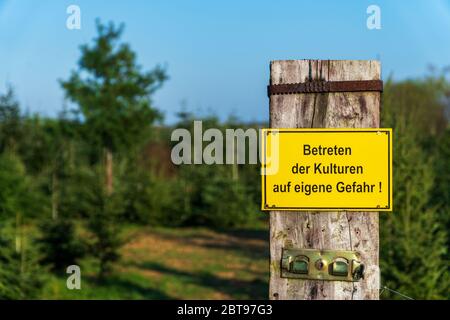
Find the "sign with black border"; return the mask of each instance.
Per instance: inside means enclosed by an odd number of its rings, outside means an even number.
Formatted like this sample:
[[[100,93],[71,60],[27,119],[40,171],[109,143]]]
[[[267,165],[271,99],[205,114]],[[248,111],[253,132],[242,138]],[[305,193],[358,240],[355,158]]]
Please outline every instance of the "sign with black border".
[[[392,129],[385,128],[355,129],[325,129],[263,129],[261,138],[262,162],[262,210],[269,211],[392,211]]]

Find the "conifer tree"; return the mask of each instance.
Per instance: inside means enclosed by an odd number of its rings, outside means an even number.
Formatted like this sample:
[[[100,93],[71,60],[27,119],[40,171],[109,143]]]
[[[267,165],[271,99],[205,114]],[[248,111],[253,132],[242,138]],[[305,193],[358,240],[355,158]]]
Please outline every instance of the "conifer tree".
[[[89,218],[88,227],[95,236],[94,253],[100,262],[100,269],[99,276],[104,277],[111,269],[111,263],[119,258],[118,249],[120,245],[119,231],[120,223],[117,219],[120,206],[120,194],[114,194],[114,181],[113,162],[114,156],[121,152],[127,152],[147,138],[151,124],[162,116],[151,105],[151,94],[158,89],[167,77],[164,70],[158,66],[149,72],[142,71],[136,60],[136,55],[126,43],[118,43],[123,30],[123,26],[116,27],[112,22],[105,26],[97,21],[97,29],[98,35],[94,40],[92,45],[81,45],[81,57],[79,61],[79,69],[73,72],[69,79],[61,82],[67,97],[78,106],[77,110],[82,116],[84,120],[84,135],[90,145],[94,146],[102,153],[104,177],[104,187],[93,191],[93,200]]]
[[[82,45],[78,71],[73,71],[69,79],[61,82],[68,98],[78,105],[78,110],[84,118],[88,141],[102,149],[105,166],[105,186],[107,193],[111,194],[113,190],[113,157],[114,153],[127,150],[143,139],[148,133],[149,126],[161,116],[157,110],[151,107],[150,95],[167,79],[165,71],[159,66],[148,72],[143,72],[136,62],[136,55],[126,43],[118,44],[124,26],[115,27],[113,23],[106,25],[97,22],[97,29],[98,35],[94,40],[92,45]]]
[[[426,82],[410,81],[398,84],[388,83],[384,94],[382,127],[393,127],[394,135],[393,143],[394,167],[394,209],[392,213],[381,215],[381,246],[380,244],[382,278],[383,284],[390,288],[416,299],[426,299],[447,298],[450,286],[445,257],[447,252],[445,227],[440,221],[437,206],[430,203],[436,177],[434,169],[435,151],[428,143],[428,137],[438,134],[442,104],[439,98],[440,88],[436,83],[432,85],[430,80]],[[400,296],[386,292],[384,297],[400,298]]]

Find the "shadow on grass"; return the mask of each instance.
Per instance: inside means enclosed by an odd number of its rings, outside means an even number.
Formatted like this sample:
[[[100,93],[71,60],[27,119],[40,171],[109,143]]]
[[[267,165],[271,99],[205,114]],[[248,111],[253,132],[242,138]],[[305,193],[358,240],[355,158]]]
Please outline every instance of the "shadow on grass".
[[[180,281],[197,285],[204,287],[209,287],[228,295],[233,298],[242,299],[267,299],[268,283],[260,279],[250,280],[251,281],[232,279],[226,279],[218,277],[209,272],[199,272],[195,273],[174,269],[155,262],[145,262],[143,263],[134,263],[136,267],[158,272],[163,273],[166,275],[177,277]]]
[[[156,289],[145,287],[132,281],[112,275],[100,281],[97,277],[86,277],[90,284],[96,287],[101,288],[107,291],[115,292],[119,293],[122,299],[134,298],[138,296],[142,299],[174,299],[162,291]],[[107,299],[109,297],[101,297]]]
[[[236,229],[234,230],[218,230],[218,232],[222,233],[238,238],[245,240],[260,240],[264,241],[269,242],[269,230],[267,229]]]
[[[188,236],[184,235],[168,234],[159,234],[160,237],[172,240],[180,240],[184,243],[209,249],[217,249],[229,251],[233,251],[242,256],[248,257],[252,259],[270,259],[269,246],[269,230],[253,229],[239,229],[237,230],[213,230],[219,237],[213,237],[209,234],[204,234],[200,233]]]

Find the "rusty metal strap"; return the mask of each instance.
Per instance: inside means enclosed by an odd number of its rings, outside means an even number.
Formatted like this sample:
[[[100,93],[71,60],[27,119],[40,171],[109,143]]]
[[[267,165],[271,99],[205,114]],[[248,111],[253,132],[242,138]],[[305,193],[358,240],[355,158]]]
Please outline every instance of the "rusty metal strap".
[[[375,91],[383,92],[383,81],[379,80],[360,80],[358,81],[313,81],[300,83],[269,85],[268,88],[268,95],[292,94],[301,93],[318,93],[341,92],[352,92]]]

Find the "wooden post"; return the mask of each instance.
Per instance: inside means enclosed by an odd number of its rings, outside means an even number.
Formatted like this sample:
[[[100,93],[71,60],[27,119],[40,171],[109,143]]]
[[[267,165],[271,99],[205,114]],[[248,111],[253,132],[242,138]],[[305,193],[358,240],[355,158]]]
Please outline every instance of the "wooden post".
[[[270,249],[271,253],[270,274],[270,299],[301,299],[314,300],[337,299],[379,299],[379,270],[378,266],[379,242],[378,212],[290,212],[270,211]],[[338,93],[311,93],[276,95],[270,96],[270,127],[277,128],[375,128],[380,126],[380,92],[340,92]],[[357,282],[328,281],[289,279],[280,277],[280,264],[282,248],[288,246],[299,248],[330,249],[341,250],[355,250],[361,252],[361,259],[366,267],[365,278]],[[315,80],[334,81],[365,80],[380,80],[380,65],[379,61],[293,60],[273,61],[270,66],[270,84],[296,83]]]

